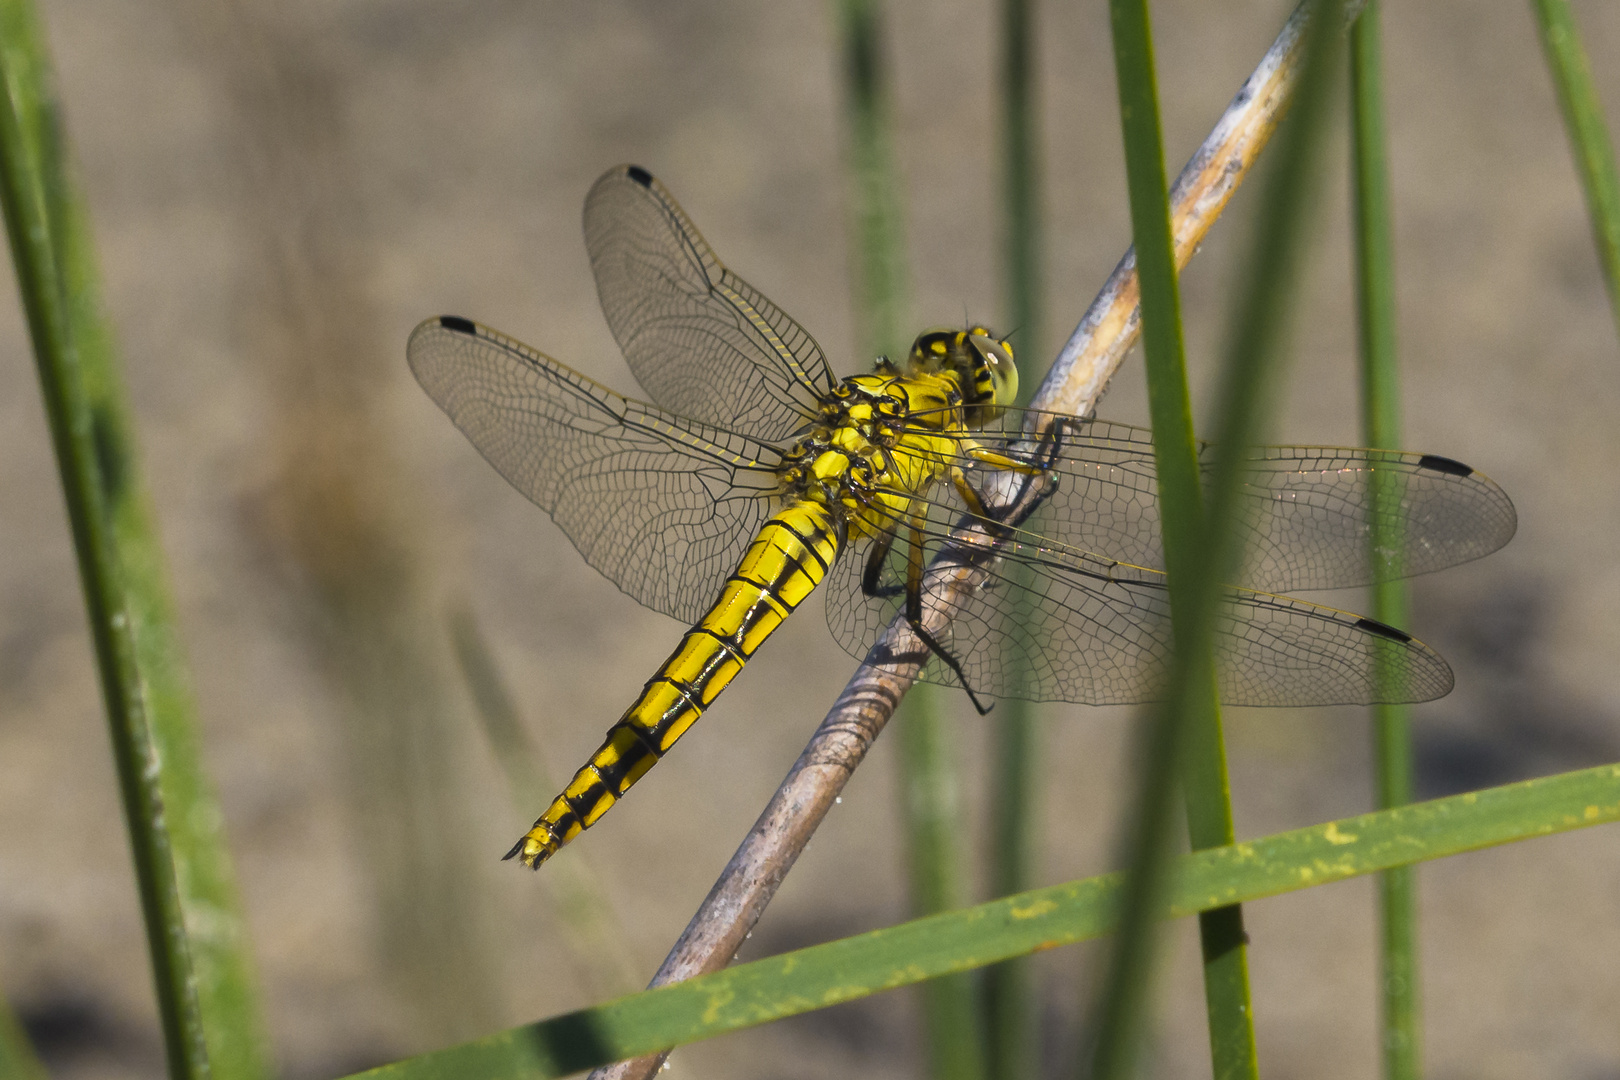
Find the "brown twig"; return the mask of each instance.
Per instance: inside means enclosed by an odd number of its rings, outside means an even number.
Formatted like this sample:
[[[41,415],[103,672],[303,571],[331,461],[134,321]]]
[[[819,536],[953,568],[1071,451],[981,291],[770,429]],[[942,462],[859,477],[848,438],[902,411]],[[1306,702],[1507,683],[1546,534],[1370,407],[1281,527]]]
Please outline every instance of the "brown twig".
[[[649,984],[660,986],[721,969],[730,962],[817,827],[921,670],[928,655],[902,616],[893,621],[846,686]],[[1296,81],[1308,4],[1301,4],[1178,178],[1171,195],[1177,266],[1186,266],[1281,120]],[[1091,411],[1140,332],[1139,288],[1133,251],[1127,251],[1049,370],[1031,405],[1032,409],[1084,416]],[[968,595],[983,575],[978,564],[955,558],[930,570],[923,594],[939,600],[924,611],[926,628],[937,634],[949,624],[953,597]],[[645,1080],[656,1072],[668,1053],[625,1061],[593,1071],[590,1080]],[[993,552],[994,539],[970,533],[958,536],[964,543]],[[1349,4],[1352,19],[1362,4]]]

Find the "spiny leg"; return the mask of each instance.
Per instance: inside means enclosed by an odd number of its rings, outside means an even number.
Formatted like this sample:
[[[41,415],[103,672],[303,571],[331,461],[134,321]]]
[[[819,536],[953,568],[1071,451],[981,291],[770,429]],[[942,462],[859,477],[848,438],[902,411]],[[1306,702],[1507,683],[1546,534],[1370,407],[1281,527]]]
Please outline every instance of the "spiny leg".
[[[978,493],[970,484],[965,471],[959,466],[952,466],[949,471],[955,489],[970,513],[986,521],[999,524],[998,520],[990,514]]]
[[[997,470],[1032,476],[1045,472],[1055,460],[1055,454],[1049,454],[1044,450],[1035,461],[1023,460],[988,448],[971,441],[965,447],[965,454],[975,461],[987,465]]]
[[[906,617],[909,625],[918,638],[954,672],[978,712],[983,716],[992,708],[982,702],[972,688],[959,662],[922,624],[922,586],[924,562],[923,534],[921,528],[921,514],[914,508],[911,513],[910,535],[908,549],[906,584]]]
[[[880,598],[894,595],[899,590],[893,587],[883,588],[878,582],[894,540],[894,532],[885,530],[876,534],[868,551],[867,558],[862,580],[862,591],[865,596],[872,598]]]
[[[1027,460],[1013,457],[969,441],[964,447],[965,455],[970,459],[998,470],[1012,472],[1025,477],[1025,490],[1010,504],[1015,506],[1024,500],[1030,483],[1044,480],[1044,488],[1018,516],[1019,523],[1024,520],[1057,489],[1059,477],[1052,470],[1062,453],[1065,433],[1072,427],[1072,423],[1060,417],[1041,441],[1035,453]],[[966,470],[959,465],[954,465],[948,470],[952,483],[970,513],[994,526],[1002,526],[1001,539],[1008,539],[1017,525],[1010,524],[1007,513],[992,513],[969,480]]]

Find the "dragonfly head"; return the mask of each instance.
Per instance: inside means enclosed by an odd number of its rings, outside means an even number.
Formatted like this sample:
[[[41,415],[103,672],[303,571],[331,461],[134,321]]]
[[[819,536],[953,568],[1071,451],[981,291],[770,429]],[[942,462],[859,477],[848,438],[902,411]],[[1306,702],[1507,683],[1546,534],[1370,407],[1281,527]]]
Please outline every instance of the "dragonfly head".
[[[957,377],[970,426],[977,427],[994,419],[1015,400],[1018,390],[1018,374],[1011,345],[982,326],[972,326],[965,330],[941,329],[927,331],[918,337],[908,357],[907,372],[913,374],[953,374]]]

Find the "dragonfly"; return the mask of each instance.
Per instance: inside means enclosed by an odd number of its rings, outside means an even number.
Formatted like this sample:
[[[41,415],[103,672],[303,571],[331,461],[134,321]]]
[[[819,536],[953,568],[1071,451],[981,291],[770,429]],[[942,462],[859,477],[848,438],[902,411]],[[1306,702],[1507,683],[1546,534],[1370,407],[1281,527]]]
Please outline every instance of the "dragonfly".
[[[584,204],[584,234],[603,314],[648,402],[625,397],[512,338],[458,315],[427,319],[410,334],[407,359],[422,387],[505,479],[551,516],[589,564],[636,601],[691,626],[590,758],[507,855],[535,869],[597,821],[676,744],[774,631],[819,585],[833,636],[862,659],[892,621],[904,618],[927,653],[921,679],[963,687],[982,713],[996,697],[1111,705],[1153,700],[1161,691],[1172,643],[1151,433],[1135,426],[1014,409],[1018,377],[1011,343],[983,326],[925,331],[900,363],[880,356],[870,372],[838,379],[811,334],[720,260],[667,189],[643,167],[617,166],[595,182]],[[1247,452],[1241,570],[1223,591],[1216,622],[1220,695],[1226,704],[1284,706],[1431,700],[1450,692],[1454,676],[1438,653],[1398,628],[1282,594],[1353,586],[1455,566],[1501,548],[1517,528],[1514,506],[1499,486],[1473,468],[1446,457],[1369,449],[1275,445]],[[975,568],[974,585],[947,595],[927,568],[954,562]],[[1371,536],[1395,543],[1374,557]],[[948,607],[946,630],[927,616]]]

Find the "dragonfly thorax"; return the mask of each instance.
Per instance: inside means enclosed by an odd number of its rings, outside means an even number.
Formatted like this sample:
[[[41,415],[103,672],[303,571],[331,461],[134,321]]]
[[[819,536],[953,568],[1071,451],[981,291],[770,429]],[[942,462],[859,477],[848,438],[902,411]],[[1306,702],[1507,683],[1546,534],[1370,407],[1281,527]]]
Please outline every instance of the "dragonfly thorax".
[[[867,534],[866,522],[894,522],[914,497],[923,494],[944,475],[944,462],[950,459],[966,429],[959,375],[954,370],[905,374],[880,366],[879,373],[846,378],[824,399],[819,416],[785,454],[779,474],[782,495],[790,502],[809,500],[822,503],[837,511],[852,537]]]
[[[902,433],[907,412],[905,395],[887,392],[895,379],[867,376],[844,380],[823,402],[820,414],[785,454],[779,474],[785,495],[837,503],[856,497],[890,470],[887,451],[896,445]]]

